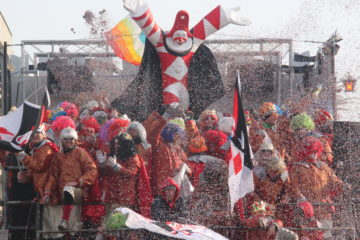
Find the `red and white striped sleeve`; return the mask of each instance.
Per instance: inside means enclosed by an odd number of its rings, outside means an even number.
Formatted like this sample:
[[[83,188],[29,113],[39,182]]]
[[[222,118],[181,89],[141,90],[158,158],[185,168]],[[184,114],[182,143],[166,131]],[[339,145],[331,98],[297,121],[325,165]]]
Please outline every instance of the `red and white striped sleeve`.
[[[219,5],[219,6],[214,9],[195,25],[193,29],[193,36],[198,39],[203,40],[204,40],[210,35],[224,27],[230,23],[230,22],[226,13],[224,9]]]
[[[162,34],[161,28],[159,26],[155,21],[152,13],[148,6],[144,4],[141,8],[141,11],[140,11],[136,13],[132,13],[131,15],[134,20],[146,35],[149,41],[156,47],[158,42],[162,40],[161,38]]]

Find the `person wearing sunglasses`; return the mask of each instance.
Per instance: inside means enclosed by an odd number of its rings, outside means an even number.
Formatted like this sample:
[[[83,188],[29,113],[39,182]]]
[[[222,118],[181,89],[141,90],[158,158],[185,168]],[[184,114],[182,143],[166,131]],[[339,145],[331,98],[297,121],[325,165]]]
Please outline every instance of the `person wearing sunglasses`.
[[[76,141],[78,137],[76,130],[70,127],[65,127],[60,133],[60,143],[61,141],[60,151],[54,155],[52,167],[52,173],[49,178],[45,188],[46,194],[43,201],[49,201],[49,199],[53,198],[57,187],[62,194],[62,203],[64,204],[62,210],[62,219],[58,226],[59,230],[63,231],[66,230],[77,230],[81,228],[80,219],[80,207],[72,205],[75,202],[80,202],[87,191],[97,178],[98,175],[97,168],[90,155],[85,149],[78,147]]]
[[[26,150],[27,154],[24,152],[18,153],[18,158],[21,162],[29,170],[25,171],[19,171],[17,176],[20,183],[25,183],[27,180],[32,179],[34,189],[40,199],[40,203],[44,203],[42,208],[43,226],[43,231],[56,231],[58,226],[53,224],[53,219],[61,219],[58,214],[60,207],[56,205],[59,203],[58,194],[55,194],[51,201],[43,201],[43,198],[48,195],[45,190],[45,186],[49,177],[54,154],[59,151],[58,147],[54,143],[47,139],[44,125],[40,125],[35,131],[29,142],[28,149]],[[45,237],[60,237],[64,234],[45,234]]]

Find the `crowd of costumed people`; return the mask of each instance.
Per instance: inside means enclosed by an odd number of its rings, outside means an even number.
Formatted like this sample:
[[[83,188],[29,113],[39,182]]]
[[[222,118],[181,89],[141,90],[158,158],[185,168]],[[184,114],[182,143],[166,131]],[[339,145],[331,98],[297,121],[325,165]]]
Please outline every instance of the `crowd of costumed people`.
[[[230,239],[274,239],[277,229],[289,227],[299,229],[292,233],[303,239],[326,239],[330,231],[308,231],[301,228],[331,228],[337,222],[334,218],[335,206],[317,203],[331,203],[340,196],[346,193],[352,188],[335,175],[332,149],[333,137],[333,119],[329,112],[319,109],[311,115],[303,111],[298,111],[301,107],[284,109],[270,102],[265,102],[255,111],[245,111],[246,120],[253,157],[254,190],[236,203],[234,209],[229,209],[228,164],[231,157],[229,142],[233,124],[233,118],[217,111],[208,109],[202,112],[198,119],[192,119],[190,114],[177,103],[153,112],[143,122],[139,122],[118,111],[105,102],[92,100],[80,106],[64,101],[51,110],[47,110],[43,122],[32,137],[25,151],[15,154],[17,159],[28,170],[17,173],[17,180],[21,183],[32,183],[42,207],[43,231],[67,230],[74,232],[84,228],[99,229],[99,234],[111,239],[112,233],[101,233],[112,215],[113,210],[119,207],[126,207],[148,218],[164,222],[192,223],[209,227],[218,226],[243,226],[248,227],[238,232],[234,230]],[[121,233],[125,239],[141,239],[135,231]],[[47,234],[48,238],[62,238],[64,233]],[[3,163],[10,153],[2,150]],[[221,228],[218,233],[226,233]],[[95,203],[79,205],[79,203]]]

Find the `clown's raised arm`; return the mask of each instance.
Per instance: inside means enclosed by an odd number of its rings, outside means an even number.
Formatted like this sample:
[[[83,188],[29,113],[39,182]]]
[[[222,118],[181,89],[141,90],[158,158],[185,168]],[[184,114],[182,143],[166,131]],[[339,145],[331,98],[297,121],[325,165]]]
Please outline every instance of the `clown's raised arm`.
[[[226,10],[219,6],[214,9],[208,14],[198,23],[194,26],[192,30],[193,34],[193,37],[197,39],[204,40],[210,35],[224,27],[230,23],[242,26],[246,26],[251,24],[250,20],[244,17],[240,17],[240,7],[233,8]]]
[[[244,26],[251,24],[251,22],[246,18],[240,16],[240,7],[233,8],[225,10],[220,6],[218,6],[207,15],[197,24],[194,27],[190,33],[188,29],[189,15],[184,11],[180,11],[177,15],[174,26],[169,33],[166,34],[167,37],[171,37],[180,45],[187,41],[187,37],[193,37],[195,45],[198,45],[210,35],[231,23],[234,24]],[[124,8],[130,12],[131,16],[136,22],[146,35],[149,41],[156,47],[162,40],[162,31],[158,24],[155,21],[151,11],[146,3],[142,0],[123,0]],[[186,43],[182,48],[187,48]],[[177,31],[181,29],[182,31]]]
[[[155,21],[153,15],[148,6],[144,1],[140,0],[123,0],[124,8],[129,11],[131,16],[146,35],[148,39],[152,44],[154,46],[156,46],[159,41],[160,41],[162,36],[161,32],[161,28],[159,26]]]

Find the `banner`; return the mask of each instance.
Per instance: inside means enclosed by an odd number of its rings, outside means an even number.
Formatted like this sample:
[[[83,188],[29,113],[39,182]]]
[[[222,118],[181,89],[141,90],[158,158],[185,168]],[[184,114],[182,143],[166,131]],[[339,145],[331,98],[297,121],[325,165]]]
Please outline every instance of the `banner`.
[[[128,228],[135,229],[145,229],[151,232],[170,237],[179,239],[194,240],[227,240],[227,238],[215,232],[210,229],[203,226],[197,225],[180,224],[173,222],[160,222],[156,221],[146,218],[127,208],[117,208],[114,212],[119,212],[127,217],[125,224]]]

